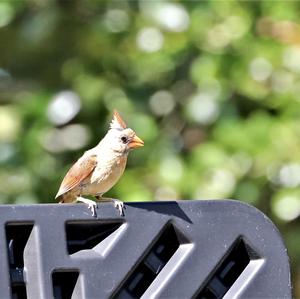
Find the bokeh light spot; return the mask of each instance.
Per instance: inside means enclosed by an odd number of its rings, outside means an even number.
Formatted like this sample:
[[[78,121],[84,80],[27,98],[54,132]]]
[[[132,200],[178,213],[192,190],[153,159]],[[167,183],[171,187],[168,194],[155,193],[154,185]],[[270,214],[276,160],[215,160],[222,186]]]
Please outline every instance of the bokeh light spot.
[[[90,130],[86,126],[79,124],[72,124],[65,127],[61,129],[51,129],[45,132],[41,136],[40,141],[44,148],[50,152],[56,153],[66,151],[73,151],[78,150],[86,146],[90,140],[91,136]]]
[[[143,28],[138,32],[136,41],[139,48],[144,51],[147,52],[155,52],[161,49],[164,43],[164,37],[162,33],[159,29],[152,27],[145,27],[147,28]]]
[[[13,106],[8,105],[6,106],[0,106],[0,141],[9,142],[13,141],[18,137],[21,127],[21,121],[20,116],[18,112]]]
[[[231,195],[236,185],[236,180],[232,172],[224,168],[213,169],[212,172],[207,174],[203,184],[202,183],[195,193],[195,198],[198,199],[202,198],[209,199],[216,199],[225,198]]]
[[[14,144],[4,143],[0,143],[0,162],[5,162],[7,161],[14,156],[15,152],[16,151],[14,146],[12,145]]]
[[[173,182],[177,182],[178,181],[182,178],[183,172],[183,167],[182,163],[179,158],[178,158],[174,156],[169,156],[162,160],[162,161],[160,165],[160,171],[161,177],[167,181]]]
[[[164,90],[160,90],[153,94],[150,99],[149,105],[154,114],[160,116],[169,114],[174,109],[175,105],[175,101],[173,95],[168,91]]]
[[[123,10],[119,9],[112,9],[107,11],[105,17],[104,22],[106,27],[108,31],[116,33],[119,32],[126,30],[129,24],[129,17],[127,12]]]
[[[7,25],[13,20],[14,16],[14,11],[12,7],[9,3],[8,1],[3,1],[1,2],[0,3],[0,28],[5,26]]]
[[[47,112],[49,120],[56,125],[62,125],[67,123],[75,117],[80,110],[81,106],[81,102],[79,97],[75,92],[71,91],[62,91],[55,95],[48,107],[48,112]]]
[[[280,70],[273,72],[271,79],[272,89],[276,92],[281,93],[285,93],[291,90],[293,86],[294,81],[294,77],[293,76],[290,72],[283,70]]]
[[[156,14],[156,19],[164,28],[165,29],[176,32],[181,32],[187,30],[189,26],[189,16],[186,10],[182,5],[174,3],[167,3],[160,5]]]
[[[300,72],[300,47],[292,46],[294,47],[289,47],[284,51],[283,56],[283,65],[291,71],[299,74]]]
[[[250,64],[249,67],[249,72],[252,78],[257,81],[263,81],[267,79],[271,76],[272,70],[273,68],[271,63],[266,59],[262,57],[258,57],[254,59],[253,59]]]
[[[162,186],[158,188],[157,189],[155,192],[155,200],[164,201],[177,200],[179,195],[178,194],[174,188],[167,186]]]
[[[291,221],[299,217],[300,213],[300,197],[295,195],[290,194],[292,195],[285,194],[287,195],[280,196],[277,198],[275,200],[272,207],[273,207],[273,211],[277,217],[281,218],[283,220],[287,221]]]
[[[295,187],[299,185],[300,183],[300,165],[296,163],[290,163],[292,164],[287,164],[281,167],[281,168],[279,171],[278,178],[279,184],[280,184],[285,187]]]
[[[187,112],[190,117],[190,118],[199,123],[204,125],[213,123],[217,118],[219,114],[220,110],[219,104],[210,93],[199,93],[191,98],[190,102],[187,106]]]

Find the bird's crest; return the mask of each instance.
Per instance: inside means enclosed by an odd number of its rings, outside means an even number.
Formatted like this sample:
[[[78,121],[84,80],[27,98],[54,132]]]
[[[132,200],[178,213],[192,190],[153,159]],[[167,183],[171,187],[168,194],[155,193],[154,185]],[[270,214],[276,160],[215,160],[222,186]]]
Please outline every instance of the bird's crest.
[[[118,130],[127,128],[127,126],[123,119],[121,117],[119,113],[118,113],[115,109],[113,113],[113,118],[110,124],[110,128],[113,129],[118,129]]]

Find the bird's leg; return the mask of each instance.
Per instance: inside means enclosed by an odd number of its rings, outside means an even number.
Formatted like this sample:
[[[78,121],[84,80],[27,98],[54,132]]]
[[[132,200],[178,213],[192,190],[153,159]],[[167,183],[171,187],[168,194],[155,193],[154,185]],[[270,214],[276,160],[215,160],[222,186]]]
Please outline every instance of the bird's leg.
[[[97,203],[94,201],[80,196],[79,195],[76,199],[77,202],[80,202],[84,203],[88,205],[88,209],[90,209],[92,213],[92,215],[93,217],[97,217],[96,209],[97,207]]]
[[[127,207],[125,207],[123,202],[119,200],[112,198],[103,197],[98,195],[94,197],[99,201],[110,202],[112,201],[114,203],[114,207],[119,211],[120,216],[124,216],[124,209]]]

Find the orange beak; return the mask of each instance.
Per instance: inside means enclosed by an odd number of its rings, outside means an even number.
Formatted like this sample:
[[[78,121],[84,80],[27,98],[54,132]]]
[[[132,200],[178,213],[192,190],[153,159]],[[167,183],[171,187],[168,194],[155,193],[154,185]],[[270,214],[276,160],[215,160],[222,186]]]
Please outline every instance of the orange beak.
[[[129,144],[129,148],[133,149],[136,148],[144,146],[144,141],[141,139],[136,135],[135,135],[132,140],[131,140]]]

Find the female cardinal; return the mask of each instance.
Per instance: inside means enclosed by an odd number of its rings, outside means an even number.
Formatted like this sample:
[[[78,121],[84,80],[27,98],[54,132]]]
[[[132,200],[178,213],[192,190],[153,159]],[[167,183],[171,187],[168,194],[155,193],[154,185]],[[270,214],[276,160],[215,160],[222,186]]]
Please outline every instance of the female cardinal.
[[[110,128],[104,138],[100,141],[98,145],[84,153],[70,169],[67,173],[62,182],[58,192],[55,198],[61,203],[68,203],[78,201],[85,203],[92,212],[92,216],[96,216],[96,209],[97,205],[95,201],[82,197],[82,195],[89,195],[94,196],[99,200],[113,201],[115,206],[119,211],[120,215],[123,215],[123,203],[119,200],[108,198],[102,198],[102,195],[114,186],[124,172],[128,154],[131,149],[137,148],[143,146],[144,142],[140,139],[132,129],[128,128],[117,111],[114,111],[113,118],[110,125]]]

